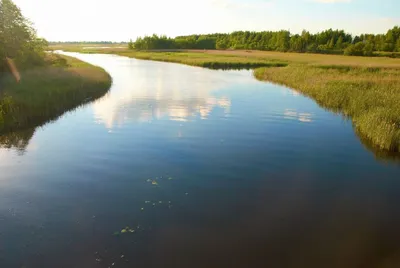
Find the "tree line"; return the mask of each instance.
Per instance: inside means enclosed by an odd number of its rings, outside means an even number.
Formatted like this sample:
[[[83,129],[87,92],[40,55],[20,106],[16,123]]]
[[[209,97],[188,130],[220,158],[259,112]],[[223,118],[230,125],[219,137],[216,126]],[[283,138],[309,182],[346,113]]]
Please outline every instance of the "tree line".
[[[357,36],[353,36],[343,30],[336,30],[330,29],[314,34],[310,33],[309,31],[303,30],[301,34],[293,34],[288,31],[266,31],[260,32],[242,31],[238,31],[228,34],[223,34],[219,33],[213,34],[181,36],[170,38],[164,35],[161,36],[155,35],[143,37],[139,37],[134,41],[129,41],[129,48],[141,50],[164,49],[239,49],[290,52],[311,53],[338,54],[366,56],[371,56],[375,51],[390,52],[400,52],[400,27],[397,26],[392,29],[388,30],[386,34],[364,34]]]
[[[8,71],[9,67],[7,59],[11,59],[14,60],[20,69],[27,68],[33,66],[43,65],[45,62],[45,50],[48,44],[46,40],[37,37],[36,32],[32,26],[31,22],[23,16],[19,8],[14,4],[12,0],[0,0],[0,72]]]
[[[121,44],[125,44],[128,42],[120,41],[122,42],[106,41],[49,41],[49,45],[57,45],[59,44],[64,45],[62,44],[71,45],[104,45]]]

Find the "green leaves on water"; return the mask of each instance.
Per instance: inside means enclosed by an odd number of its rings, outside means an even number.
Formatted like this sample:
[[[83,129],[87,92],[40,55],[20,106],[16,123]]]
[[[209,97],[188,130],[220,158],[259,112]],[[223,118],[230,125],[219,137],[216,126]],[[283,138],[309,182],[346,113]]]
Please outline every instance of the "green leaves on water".
[[[113,233],[117,236],[121,234],[133,233],[136,231],[128,226],[126,227],[119,232],[118,231]]]

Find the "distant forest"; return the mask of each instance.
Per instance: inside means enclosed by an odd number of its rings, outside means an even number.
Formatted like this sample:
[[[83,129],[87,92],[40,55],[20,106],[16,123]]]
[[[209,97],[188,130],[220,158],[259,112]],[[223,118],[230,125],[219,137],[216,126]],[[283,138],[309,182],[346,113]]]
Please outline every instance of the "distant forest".
[[[75,45],[82,44],[91,44],[100,45],[102,44],[106,45],[113,44],[125,44],[129,42],[121,42],[103,41],[50,41],[49,43],[50,45],[63,44],[77,44]]]
[[[363,34],[358,36],[354,36],[341,30],[334,30],[330,29],[314,34],[305,30],[300,34],[293,34],[288,31],[283,30],[278,32],[268,31],[259,32],[239,31],[228,34],[219,34],[221,33],[200,35],[179,36],[175,38],[170,38],[166,36],[160,36],[156,35],[137,38],[133,43],[132,39],[129,43],[129,48],[141,50],[164,49],[219,49],[223,50],[230,49],[239,49],[290,52],[311,53],[338,54],[361,56],[372,56],[378,52],[388,56],[399,56],[400,48],[400,27],[397,26],[392,29],[388,30],[386,34]]]

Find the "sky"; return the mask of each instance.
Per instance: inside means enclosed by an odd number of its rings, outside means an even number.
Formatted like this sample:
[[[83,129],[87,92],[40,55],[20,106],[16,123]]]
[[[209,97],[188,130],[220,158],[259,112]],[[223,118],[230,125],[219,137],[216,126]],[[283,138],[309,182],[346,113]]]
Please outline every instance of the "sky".
[[[155,34],[164,34],[168,36],[221,32],[226,33],[238,30],[260,31],[269,30],[289,30],[293,33],[300,33],[304,28],[314,33],[330,28],[337,29],[343,29],[352,34],[369,33],[385,33],[388,29],[400,24],[400,0],[196,0],[76,0],[13,0],[21,9],[24,15],[32,21],[40,36],[52,41],[126,41],[141,36]]]

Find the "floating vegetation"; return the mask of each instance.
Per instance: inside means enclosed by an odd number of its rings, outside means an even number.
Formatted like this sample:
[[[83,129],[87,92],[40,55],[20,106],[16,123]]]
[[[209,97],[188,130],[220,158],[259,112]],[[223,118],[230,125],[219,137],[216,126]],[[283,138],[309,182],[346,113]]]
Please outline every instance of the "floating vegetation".
[[[158,182],[154,181],[152,181],[152,185],[153,185],[157,186],[158,184]]]
[[[114,236],[115,234],[116,236],[121,234],[130,233],[134,233],[135,231],[135,230],[131,228],[128,226],[126,227],[119,232],[114,232]]]

